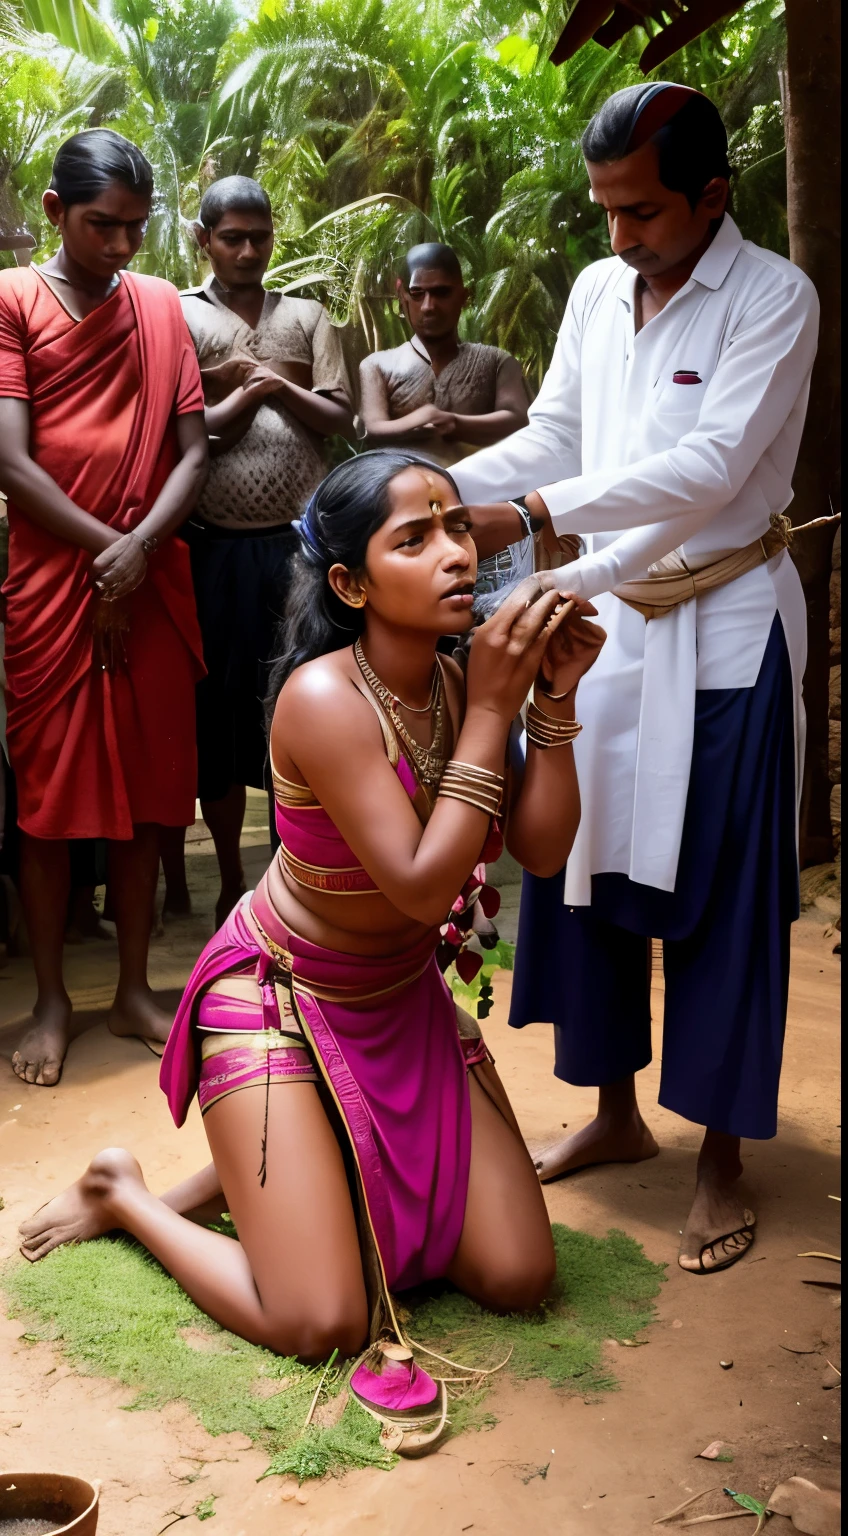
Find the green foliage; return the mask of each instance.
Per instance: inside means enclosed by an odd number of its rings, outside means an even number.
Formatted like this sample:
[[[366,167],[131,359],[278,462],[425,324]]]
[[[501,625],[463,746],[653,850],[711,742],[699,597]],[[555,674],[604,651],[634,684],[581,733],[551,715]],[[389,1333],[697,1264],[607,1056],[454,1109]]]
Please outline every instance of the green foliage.
[[[553,1228],[557,1260],[557,1278],[550,1296],[536,1314],[497,1317],[447,1286],[436,1295],[421,1300],[401,1316],[412,1337],[461,1365],[486,1368],[497,1366],[510,1351],[508,1373],[521,1380],[545,1378],[558,1388],[574,1387],[582,1393],[613,1389],[618,1385],[602,1355],[603,1341],[629,1339],[653,1319],[655,1297],[664,1278],[663,1266],[648,1263],[640,1244],[623,1232],[612,1228],[603,1240],[557,1224]]]
[[[271,283],[324,301],[348,333],[352,358],[403,338],[393,283],[398,253],[415,240],[438,237],[456,246],[474,296],[464,318],[465,336],[504,345],[519,356],[533,385],[542,379],[574,275],[608,250],[603,216],[590,202],[578,138],[593,112],[611,91],[642,79],[637,65],[647,34],[638,28],[608,52],[592,42],[557,70],[546,60],[568,5],[529,0],[253,0],[253,7],[233,0],[0,0],[0,122],[16,147],[8,174],[44,251],[53,248],[39,205],[52,153],[66,135],[85,124],[110,123],[140,144],[156,169],[157,203],[138,265],[183,285],[198,281],[202,268],[190,225],[205,186],[222,173],[256,174],[269,190],[279,230]],[[779,79],[784,50],[783,7],[777,0],[752,0],[663,65],[663,76],[705,89],[725,114],[737,166],[736,211],[745,235],[786,251],[784,144]],[[21,51],[32,59],[34,74],[11,78]]]
[[[762,1519],[766,1513],[767,1505],[750,1495],[736,1492],[727,1487],[723,1489],[724,1493],[729,1496],[746,1512],[757,1515]]]
[[[252,1438],[270,1457],[269,1473],[295,1475],[300,1481],[353,1467],[389,1468],[395,1461],[379,1444],[379,1425],[350,1398],[336,1424],[321,1425],[321,1408],[338,1397],[346,1383],[347,1370],[336,1366],[310,1368],[251,1345],[213,1324],[144,1250],[128,1240],[102,1240],[56,1250],[38,1265],[11,1264],[2,1278],[13,1312],[32,1321],[28,1338],[57,1340],[75,1370],[114,1378],[135,1392],[132,1408],[151,1408],[182,1400],[212,1435],[238,1431]],[[648,1262],[637,1242],[615,1230],[602,1239],[555,1226],[558,1278],[548,1303],[533,1316],[495,1317],[446,1286],[406,1298],[402,1316],[410,1335],[421,1344],[477,1371],[499,1366],[510,1353],[508,1371],[520,1379],[545,1377],[557,1388],[596,1392],[616,1385],[602,1357],[605,1340],[629,1337],[651,1321],[663,1268]],[[475,1375],[451,1392],[451,1429],[484,1428],[494,1422],[484,1406],[488,1378]],[[318,1419],[305,1428],[308,1412],[320,1384]],[[440,1374],[463,1375],[435,1364]]]
[[[463,981],[452,964],[445,974],[452,993],[459,1003],[480,1020],[488,1015],[492,993],[491,981],[496,970],[514,970],[515,946],[501,939],[492,949],[483,951],[483,963],[476,977],[469,984]]]

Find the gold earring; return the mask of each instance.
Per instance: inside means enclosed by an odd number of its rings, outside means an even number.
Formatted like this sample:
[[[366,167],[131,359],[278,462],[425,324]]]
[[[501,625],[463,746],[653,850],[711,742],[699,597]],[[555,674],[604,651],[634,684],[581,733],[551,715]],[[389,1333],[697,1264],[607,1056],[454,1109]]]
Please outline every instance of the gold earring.
[[[360,609],[365,606],[368,597],[363,593],[359,593],[357,597],[355,598],[349,595],[346,600],[350,606],[356,609]]]

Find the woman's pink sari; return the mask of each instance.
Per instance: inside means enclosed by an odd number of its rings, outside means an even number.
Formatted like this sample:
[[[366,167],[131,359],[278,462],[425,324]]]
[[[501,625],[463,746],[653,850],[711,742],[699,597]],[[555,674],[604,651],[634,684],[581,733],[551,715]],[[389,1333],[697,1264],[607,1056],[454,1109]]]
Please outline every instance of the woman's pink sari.
[[[464,1219],[470,1158],[471,1127],[465,1051],[459,1039],[454,1000],[436,964],[432,934],[402,954],[381,958],[354,956],[324,949],[283,930],[261,887],[239,904],[204,950],[190,978],[163,1056],[160,1081],[176,1124],[182,1124],[197,1086],[199,1070],[198,1036],[194,1024],[197,999],[214,980],[237,971],[255,975],[261,987],[265,1028],[286,1030],[277,995],[281,982],[346,1128],[363,1189],[370,1224],[387,1287],[401,1289],[444,1274],[457,1247]],[[286,958],[282,963],[257,937],[248,910]]]

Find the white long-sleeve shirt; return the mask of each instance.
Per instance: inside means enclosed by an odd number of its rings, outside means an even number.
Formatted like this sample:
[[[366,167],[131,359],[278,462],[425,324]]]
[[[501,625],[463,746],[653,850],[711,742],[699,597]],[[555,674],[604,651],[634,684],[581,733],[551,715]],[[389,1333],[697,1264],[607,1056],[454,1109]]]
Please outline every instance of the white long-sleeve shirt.
[[[794,264],[745,240],[727,215],[685,287],[636,334],[634,325],[635,273],[616,257],[595,263],[574,284],[553,359],[525,429],[467,459],[453,471],[464,499],[478,503],[539,489],[558,532],[578,532],[587,540],[587,554],[557,573],[561,587],[597,600],[610,639],[594,669],[581,685],[579,709],[586,728],[575,747],[584,816],[568,869],[566,901],[588,904],[591,874],[615,870],[660,889],[674,889],[691,756],[695,689],[753,686],[775,612],[781,612],[796,685],[799,762],[803,728],[800,687],[805,657],[805,612],[797,573],[785,552],[756,570],[647,624],[641,616],[610,595],[614,585],[645,574],[651,564],[676,548],[693,569],[749,543],[768,530],[770,514],[786,510],[802,431],[819,324],[815,288]]]

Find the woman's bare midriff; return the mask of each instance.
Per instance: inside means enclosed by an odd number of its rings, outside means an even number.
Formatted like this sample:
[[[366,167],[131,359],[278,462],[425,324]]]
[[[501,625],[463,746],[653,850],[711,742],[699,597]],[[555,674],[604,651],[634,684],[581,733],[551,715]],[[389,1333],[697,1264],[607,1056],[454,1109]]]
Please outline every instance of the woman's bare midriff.
[[[268,896],[284,925],[308,941],[337,952],[371,956],[390,956],[404,951],[421,940],[426,933],[436,931],[400,912],[379,892],[362,895],[335,895],[309,891],[296,886],[274,857],[265,878]]]

